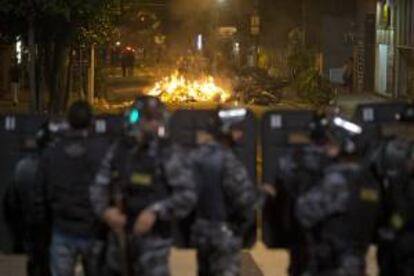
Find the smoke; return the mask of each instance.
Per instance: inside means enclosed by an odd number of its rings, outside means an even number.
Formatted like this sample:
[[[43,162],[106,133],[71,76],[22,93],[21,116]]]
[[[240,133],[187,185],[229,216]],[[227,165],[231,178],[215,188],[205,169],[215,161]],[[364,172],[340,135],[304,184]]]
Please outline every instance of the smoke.
[[[209,15],[213,9],[213,5],[216,0],[172,0],[170,8],[170,13],[174,23],[174,25],[171,33],[172,37],[172,47],[177,51],[182,53],[194,46],[196,34],[203,32],[203,28],[208,24]]]
[[[213,2],[215,0],[173,0],[172,3],[171,8],[171,12],[172,16],[176,19],[182,19],[180,20],[186,19],[195,18],[199,15],[204,13],[208,11],[212,8]]]

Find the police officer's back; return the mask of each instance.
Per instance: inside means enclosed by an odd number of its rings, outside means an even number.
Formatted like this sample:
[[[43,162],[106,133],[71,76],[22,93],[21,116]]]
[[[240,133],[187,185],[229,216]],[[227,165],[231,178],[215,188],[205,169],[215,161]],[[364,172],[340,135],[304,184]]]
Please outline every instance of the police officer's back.
[[[338,155],[338,163],[327,168],[321,181],[313,188],[299,198],[296,211],[300,223],[308,230],[308,245],[310,249],[310,259],[309,274],[314,275],[365,275],[365,255],[373,236],[378,212],[380,198],[379,187],[373,176],[366,167],[357,162],[357,148],[353,139],[346,137],[348,133],[335,133],[339,136]],[[362,130],[353,124],[358,133]]]
[[[197,249],[198,265],[198,275],[202,276],[225,275],[240,275],[240,252],[242,245],[242,238],[248,224],[252,222],[255,210],[259,203],[258,192],[248,176],[246,169],[237,158],[229,146],[233,142],[230,136],[238,136],[240,130],[234,129],[234,122],[226,122],[226,111],[223,111],[221,119],[217,113],[211,119],[204,129],[197,132],[197,142],[199,147],[191,153],[194,174],[198,189],[198,203],[196,209],[196,218],[192,230],[192,240]]]
[[[325,168],[334,161],[329,155],[329,150],[332,146],[327,132],[325,123],[327,119],[323,116],[316,115],[310,125],[310,132],[309,139],[302,139],[308,137],[303,137],[297,141],[291,141],[290,150],[284,156],[279,156],[276,169],[276,178],[272,187],[268,188],[268,184],[264,184],[271,194],[285,199],[284,205],[286,217],[282,226],[289,235],[289,252],[290,256],[289,275],[295,276],[302,275],[308,267],[309,257],[305,234],[303,228],[298,222],[294,213],[294,208],[299,197],[306,193],[316,185],[322,179]]]
[[[392,136],[385,136],[375,149],[370,157],[370,164],[374,173],[381,183],[383,198],[381,211],[381,218],[378,231],[378,260],[380,271],[380,275],[413,275],[414,271],[414,217],[413,212],[414,208],[413,169],[413,160],[414,146],[412,132],[412,123],[414,120],[414,106],[408,105],[402,113],[396,114],[397,118],[400,122],[391,126],[387,127],[386,132],[391,132]]]
[[[79,101],[73,104],[68,111],[68,120],[70,128],[55,145],[46,150],[41,159],[38,180],[39,184],[37,191],[39,199],[39,219],[52,226],[51,255],[51,266],[53,275],[73,275],[78,256],[82,256],[85,272],[89,275],[96,275],[94,270],[99,268],[97,263],[100,251],[103,247],[102,239],[103,227],[95,217],[89,199],[89,187],[92,183],[96,172],[105,152],[106,144],[105,140],[92,138],[89,132],[89,128],[92,120],[92,113],[91,108],[87,103]]]

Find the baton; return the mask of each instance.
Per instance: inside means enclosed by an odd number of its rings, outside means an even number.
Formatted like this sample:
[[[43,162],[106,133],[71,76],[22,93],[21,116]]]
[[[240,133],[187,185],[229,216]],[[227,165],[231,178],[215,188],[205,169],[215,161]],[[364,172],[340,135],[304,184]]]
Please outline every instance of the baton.
[[[124,229],[117,233],[117,236],[119,244],[119,245],[121,264],[121,275],[124,276],[131,276],[128,255],[127,235],[125,229]],[[116,207],[120,210],[123,210],[123,199],[122,194],[120,191],[116,194],[115,199],[115,203]]]

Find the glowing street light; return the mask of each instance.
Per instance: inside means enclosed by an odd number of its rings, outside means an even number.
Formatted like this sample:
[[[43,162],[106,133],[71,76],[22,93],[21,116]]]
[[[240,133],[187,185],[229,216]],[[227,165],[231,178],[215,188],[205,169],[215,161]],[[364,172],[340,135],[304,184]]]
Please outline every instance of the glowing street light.
[[[22,60],[22,41],[20,36],[19,38],[18,36],[17,41],[15,45],[16,55],[17,63],[20,64],[21,64]]]
[[[198,51],[202,51],[203,49],[203,38],[202,34],[198,34],[197,36],[197,40],[196,45],[197,43],[197,49]]]

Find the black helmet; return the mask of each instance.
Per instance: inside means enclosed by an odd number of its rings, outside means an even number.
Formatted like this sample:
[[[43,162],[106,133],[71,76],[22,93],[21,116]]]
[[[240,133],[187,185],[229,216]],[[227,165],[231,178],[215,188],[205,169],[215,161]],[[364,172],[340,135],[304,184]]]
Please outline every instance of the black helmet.
[[[339,144],[341,148],[341,153],[351,155],[358,153],[359,147],[359,140],[363,131],[362,127],[352,122],[340,117],[334,117],[331,122],[330,127],[330,133],[333,139]]]
[[[129,110],[125,113],[126,125],[129,131],[138,129],[140,125],[141,120],[144,118],[148,120],[156,119],[161,121],[166,125],[169,115],[166,107],[158,98],[150,96],[138,96],[135,101]]]
[[[197,123],[201,124],[199,125],[199,129],[214,136],[214,137],[218,137],[220,134],[221,122],[217,112],[214,111],[208,114],[208,118],[205,120],[201,120]]]
[[[243,128],[243,124],[248,114],[248,110],[244,108],[219,108],[216,113],[217,119],[219,123],[218,129],[220,134],[225,135],[229,135],[232,129],[241,129]]]
[[[126,113],[127,125],[132,126],[138,125],[142,118],[151,119],[157,119],[164,120],[167,113],[167,110],[165,106],[158,98],[150,96],[138,96],[131,107]]]
[[[91,106],[86,102],[84,101],[77,101],[71,105],[68,112],[67,117],[69,124],[72,129],[88,129],[92,121],[93,114]]]
[[[247,115],[247,110],[242,108],[219,108],[210,114],[209,119],[202,123],[204,124],[201,127],[202,130],[214,136],[219,137],[230,135],[232,129],[243,129],[243,123]]]

